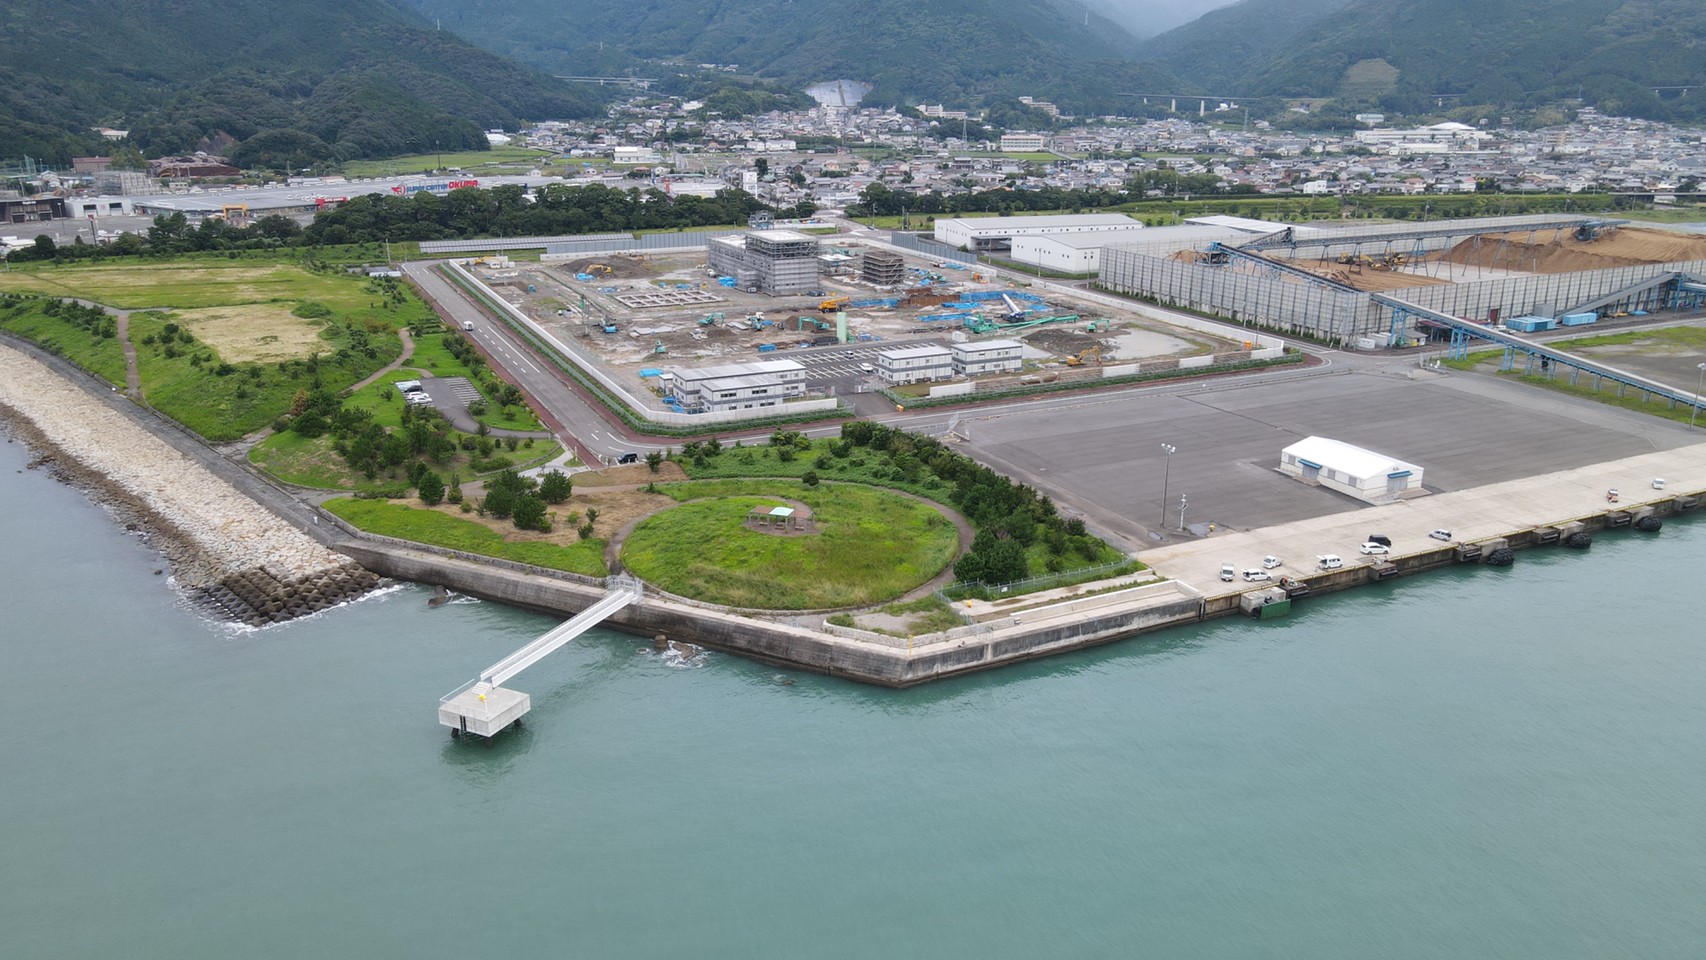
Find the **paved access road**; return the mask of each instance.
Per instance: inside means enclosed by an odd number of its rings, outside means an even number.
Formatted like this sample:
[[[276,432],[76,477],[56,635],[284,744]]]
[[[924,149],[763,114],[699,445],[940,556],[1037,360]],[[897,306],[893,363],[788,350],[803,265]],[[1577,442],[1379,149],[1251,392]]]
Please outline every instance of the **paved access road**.
[[[582,395],[559,370],[537,356],[526,342],[504,324],[492,321],[484,311],[466,299],[458,288],[434,271],[434,262],[412,262],[404,264],[403,271],[435,300],[446,322],[459,329],[472,324],[469,334],[489,356],[493,364],[508,375],[539,407],[547,424],[565,441],[569,441],[600,458],[613,458],[623,453],[665,448],[668,444],[639,443],[609,423],[600,405]]]

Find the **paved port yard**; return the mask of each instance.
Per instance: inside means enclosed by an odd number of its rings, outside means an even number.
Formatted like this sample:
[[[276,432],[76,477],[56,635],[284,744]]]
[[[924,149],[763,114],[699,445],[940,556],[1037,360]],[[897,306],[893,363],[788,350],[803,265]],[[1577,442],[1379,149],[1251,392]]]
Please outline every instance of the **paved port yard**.
[[[1184,582],[1210,598],[1273,586],[1268,583],[1223,582],[1219,578],[1220,565],[1230,562],[1240,569],[1259,566],[1260,558],[1271,553],[1284,561],[1273,577],[1314,573],[1316,555],[1331,553],[1341,556],[1346,568],[1370,564],[1381,558],[1360,555],[1357,545],[1372,532],[1391,538],[1393,559],[1433,551],[1452,545],[1428,537],[1430,530],[1446,527],[1454,535],[1451,543],[1480,541],[1616,510],[1633,510],[1643,503],[1698,493],[1706,488],[1706,442],[1551,473],[1345,513],[1311,518],[1249,532],[1239,532],[1188,542],[1168,543],[1140,555],[1159,574]],[[1616,506],[1607,503],[1606,490],[1618,487],[1621,497]],[[1654,477],[1666,478],[1664,490],[1652,488]]]
[[[1422,465],[1427,490],[1458,491],[1686,445],[1701,438],[1682,425],[1481,375],[1397,370],[1323,375],[1259,384],[1212,382],[1197,390],[1159,389],[1154,392],[980,417],[969,410],[964,420],[972,454],[1055,496],[1065,509],[1081,511],[1096,529],[1123,539],[1134,550],[1157,545],[1150,532],[1160,527],[1165,442],[1175,446],[1168,483],[1167,528],[1177,529],[1180,494],[1190,501],[1186,521],[1245,531],[1310,518],[1379,510],[1360,501],[1280,475],[1276,469],[1281,448],[1307,435],[1326,435]]]

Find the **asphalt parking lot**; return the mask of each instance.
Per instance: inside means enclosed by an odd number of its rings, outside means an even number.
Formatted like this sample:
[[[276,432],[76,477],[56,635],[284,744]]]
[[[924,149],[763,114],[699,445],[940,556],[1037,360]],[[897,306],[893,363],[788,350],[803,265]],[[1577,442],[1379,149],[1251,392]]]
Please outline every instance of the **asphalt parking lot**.
[[[1280,449],[1305,436],[1321,434],[1422,465],[1425,486],[1432,491],[1453,491],[1682,446],[1692,439],[1683,426],[1474,374],[1425,375],[1415,380],[1391,373],[1346,373],[1253,385],[1211,384],[1200,389],[1147,394],[1003,414],[986,419],[966,416],[972,454],[1053,495],[1066,508],[1080,510],[1099,530],[1124,538],[1133,549],[1156,543],[1152,531],[1177,529],[1181,495],[1187,499],[1186,521],[1243,530],[1337,513],[1378,508],[1277,473]],[[1176,447],[1169,468],[1162,444]],[[1167,490],[1166,521],[1162,522],[1163,485]]]

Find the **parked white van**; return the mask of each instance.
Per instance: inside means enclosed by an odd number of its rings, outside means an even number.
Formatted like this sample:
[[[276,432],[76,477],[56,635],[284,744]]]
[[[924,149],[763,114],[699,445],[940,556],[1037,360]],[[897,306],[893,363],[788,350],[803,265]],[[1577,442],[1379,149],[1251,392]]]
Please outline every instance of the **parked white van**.
[[[1244,569],[1242,576],[1244,581],[1249,582],[1262,582],[1271,581],[1272,577],[1268,571],[1258,568]]]
[[[1331,554],[1317,556],[1319,569],[1324,570],[1333,570],[1343,568],[1343,559],[1337,555]]]

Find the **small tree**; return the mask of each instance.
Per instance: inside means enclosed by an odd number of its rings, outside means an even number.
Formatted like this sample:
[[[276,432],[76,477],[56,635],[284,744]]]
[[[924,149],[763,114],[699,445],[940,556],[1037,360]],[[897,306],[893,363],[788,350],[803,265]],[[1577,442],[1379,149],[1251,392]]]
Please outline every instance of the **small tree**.
[[[661,464],[664,458],[661,452],[654,450],[647,453],[645,461],[650,471],[655,474],[659,472]]]
[[[539,493],[544,502],[551,504],[560,504],[569,498],[572,492],[572,481],[569,476],[557,470],[552,470],[545,473],[541,479]]]
[[[550,525],[546,515],[545,503],[538,496],[531,494],[524,494],[515,498],[513,509],[513,520],[517,528],[542,532],[550,532]]]
[[[814,487],[818,485],[820,481],[818,474],[813,470],[807,470],[802,476],[802,482],[809,487]]]
[[[419,478],[417,487],[420,500],[428,506],[435,506],[443,501],[445,493],[445,482],[435,471],[427,470]]]
[[[506,486],[494,486],[488,485],[487,493],[483,501],[483,509],[501,520],[510,517],[516,505],[518,498],[512,489]]]

